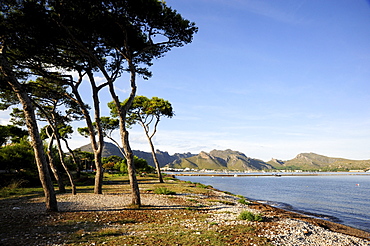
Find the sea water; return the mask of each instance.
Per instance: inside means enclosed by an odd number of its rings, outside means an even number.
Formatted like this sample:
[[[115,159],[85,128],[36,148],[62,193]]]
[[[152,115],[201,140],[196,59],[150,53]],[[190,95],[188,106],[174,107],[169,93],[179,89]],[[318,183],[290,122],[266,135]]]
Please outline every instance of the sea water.
[[[179,176],[178,179],[210,185],[217,189],[230,192],[237,195],[241,195],[251,199],[288,210],[309,214],[316,217],[339,223],[370,232],[370,175],[344,175],[312,176],[253,176],[248,176],[227,177],[213,176]]]

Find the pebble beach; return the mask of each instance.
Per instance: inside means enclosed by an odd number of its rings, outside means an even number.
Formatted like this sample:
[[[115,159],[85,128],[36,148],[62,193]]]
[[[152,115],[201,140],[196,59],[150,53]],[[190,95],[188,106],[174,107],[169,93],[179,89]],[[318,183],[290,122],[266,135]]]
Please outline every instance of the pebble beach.
[[[226,226],[231,229],[235,226],[254,226],[260,228],[257,236],[266,239],[270,245],[282,245],[287,246],[310,245],[320,246],[333,245],[353,245],[370,246],[370,234],[365,232],[339,225],[336,230],[335,223],[320,223],[320,220],[313,220],[307,217],[284,211],[251,201],[249,205],[238,203],[238,197],[213,189],[208,191],[207,195],[187,193],[182,193],[169,196],[145,192],[141,193],[142,204],[152,209],[154,213],[161,213],[163,208],[181,217],[181,213],[186,214],[189,201],[196,202],[203,219],[194,218],[186,220],[172,220],[168,217],[168,222],[171,226],[189,229],[200,235],[206,231],[213,230],[218,233],[222,233],[219,228]],[[105,220],[104,217],[115,213],[119,213],[126,210],[131,201],[130,194],[113,193],[100,195],[88,193],[74,195],[68,194],[61,194],[57,196],[60,213],[49,215],[44,212],[43,198],[39,197],[20,201],[0,200],[0,223],[19,218],[33,218],[45,216],[55,221],[62,220],[64,215],[85,212],[93,213],[100,219],[95,220],[105,228],[125,229],[127,235],[144,237],[151,231],[142,231],[137,224],[118,224]],[[35,239],[36,234],[42,235],[36,228],[33,232],[27,233],[10,230],[10,233],[0,233],[1,238],[0,245],[74,245],[64,239],[65,237],[63,231],[58,231],[55,237],[40,236]],[[264,221],[260,222],[242,220],[237,217],[243,210],[264,215]],[[81,245],[100,245],[93,242]],[[243,245],[235,242],[226,245]],[[135,245],[150,245],[139,243]],[[105,245],[117,245],[107,243]],[[193,245],[190,241],[188,245]]]

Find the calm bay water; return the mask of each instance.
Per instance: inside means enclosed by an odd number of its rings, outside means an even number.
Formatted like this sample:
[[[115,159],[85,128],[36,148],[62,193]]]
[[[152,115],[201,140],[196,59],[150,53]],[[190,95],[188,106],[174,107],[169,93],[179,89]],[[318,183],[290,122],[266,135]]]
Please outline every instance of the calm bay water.
[[[280,177],[268,176],[221,177],[217,176],[179,176],[178,179],[210,185],[217,189],[230,192],[234,194],[245,196],[247,198],[266,203],[273,206],[295,211],[314,214],[318,217],[340,223],[370,232],[370,175],[335,175],[331,176],[284,176]]]

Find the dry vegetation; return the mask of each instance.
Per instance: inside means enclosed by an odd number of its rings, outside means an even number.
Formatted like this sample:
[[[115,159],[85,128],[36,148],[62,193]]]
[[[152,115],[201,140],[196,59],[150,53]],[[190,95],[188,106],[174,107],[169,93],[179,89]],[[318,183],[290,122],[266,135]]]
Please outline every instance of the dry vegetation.
[[[124,206],[99,208],[99,204],[92,204],[97,207],[86,207],[82,204],[70,202],[62,202],[75,198],[71,195],[58,195],[62,211],[57,213],[44,213],[43,198],[38,194],[18,196],[0,200],[0,245],[271,245],[268,239],[262,236],[269,231],[273,231],[279,218],[292,217],[308,220],[313,223],[330,228],[334,225],[280,210],[256,203],[246,205],[236,202],[239,198],[195,184],[171,179],[167,179],[165,184],[160,184],[152,177],[139,178],[143,201],[143,206],[139,209],[130,207],[128,203]],[[126,177],[111,177],[104,184],[104,195],[100,195],[101,199],[118,198],[124,198],[129,201],[129,186]],[[221,215],[225,218],[230,212],[235,218],[239,215],[223,209],[227,207],[235,207],[242,208],[242,206],[257,210],[264,215],[264,222],[252,222],[235,220],[212,219],[211,217]],[[153,193],[158,187],[165,188],[176,193],[171,195],[160,195]],[[89,196],[80,192],[91,192],[91,186],[79,187],[79,197]],[[343,233],[351,233],[347,227],[339,226]],[[63,211],[63,203],[69,207]],[[369,235],[356,235],[365,237]]]

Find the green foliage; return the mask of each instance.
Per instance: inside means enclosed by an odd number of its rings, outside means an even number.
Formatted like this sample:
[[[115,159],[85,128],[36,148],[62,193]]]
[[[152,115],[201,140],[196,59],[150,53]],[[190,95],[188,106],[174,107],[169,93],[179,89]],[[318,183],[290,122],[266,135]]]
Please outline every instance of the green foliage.
[[[137,123],[139,123],[147,133],[149,130],[148,126],[153,123],[154,127],[153,132],[155,133],[157,125],[161,117],[165,117],[172,118],[174,115],[173,109],[171,103],[166,100],[157,97],[153,97],[150,99],[144,96],[135,96],[130,108],[128,110],[128,115],[126,118],[126,124],[128,128]],[[108,103],[108,107],[111,109],[111,113],[112,117],[118,117],[118,111],[114,101]],[[128,98],[120,104],[123,108],[128,102]]]
[[[13,196],[19,196],[33,194],[38,194],[42,195],[42,188],[23,188],[30,183],[26,180],[20,179],[18,180],[13,180],[8,186],[0,188],[0,198],[7,198]]]
[[[155,187],[154,193],[157,194],[171,195],[175,195],[176,193],[177,192],[172,191],[165,187],[157,187],[156,189]]]
[[[26,139],[22,139],[19,143],[8,145],[0,149],[0,169],[9,171],[14,170],[19,172],[23,169],[32,170],[36,170],[36,167],[33,150],[30,144]]]
[[[114,155],[107,157],[103,157],[102,160],[103,165],[104,163],[108,163],[112,162],[115,163],[120,162],[124,159],[120,157],[115,155]]]
[[[213,188],[211,185],[206,185],[199,183],[195,183],[197,187],[206,189]]]
[[[0,189],[0,197],[4,197],[2,198],[8,197],[12,195],[14,195],[18,193],[19,192],[19,188],[21,188],[22,184],[27,183],[27,181],[22,179],[18,179],[20,180],[12,180],[12,182],[7,186]]]
[[[242,198],[238,200],[238,202],[245,205],[249,205],[251,203],[248,201],[244,199],[246,198]]]
[[[255,214],[249,211],[243,211],[239,214],[238,219],[250,221],[259,221],[259,222],[263,221],[263,218],[261,214]]]
[[[115,163],[113,162],[107,162],[102,165],[105,170],[114,170],[115,166]]]
[[[8,125],[4,126],[5,125],[0,125],[0,147],[7,143],[19,143],[23,137],[28,135],[28,132],[16,126],[12,125]]]
[[[137,172],[141,172],[150,173],[154,171],[154,169],[152,166],[148,165],[147,161],[145,159],[134,156],[134,165]],[[128,172],[127,167],[127,160],[125,159],[121,160],[123,161],[118,162],[114,165],[114,169],[126,174]]]
[[[77,163],[82,170],[85,169],[90,169],[90,165],[91,167],[94,163],[94,154],[90,152],[84,151],[82,151],[78,149],[74,150],[73,151],[76,158]]]

